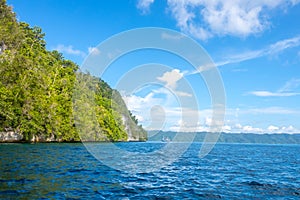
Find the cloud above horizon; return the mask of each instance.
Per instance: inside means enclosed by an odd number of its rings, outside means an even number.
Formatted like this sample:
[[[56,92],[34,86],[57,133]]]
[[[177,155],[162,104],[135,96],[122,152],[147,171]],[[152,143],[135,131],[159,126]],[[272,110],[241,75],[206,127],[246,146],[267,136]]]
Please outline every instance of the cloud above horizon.
[[[298,36],[278,41],[269,45],[264,48],[260,49],[252,50],[244,52],[231,55],[224,56],[221,61],[217,61],[212,65],[199,66],[197,70],[187,73],[187,75],[193,74],[200,73],[204,71],[209,70],[214,67],[219,67],[231,64],[238,63],[262,57],[271,55],[278,54],[288,49],[300,46],[300,37],[298,34]],[[276,94],[273,95],[276,96]]]
[[[99,55],[100,54],[100,50],[96,47],[89,47],[88,49],[88,53],[94,55]]]
[[[161,82],[165,83],[165,87],[170,89],[175,94],[179,96],[186,97],[190,97],[193,95],[191,94],[186,92],[180,91],[177,90],[178,83],[183,77],[184,79],[185,72],[182,72],[178,69],[173,69],[173,70],[165,72],[162,76],[158,77],[157,76],[157,80],[161,81]]]
[[[211,125],[213,122],[212,117],[213,109],[202,109],[196,110],[174,106],[169,103],[165,102],[164,98],[156,97],[155,94],[158,91],[154,91],[143,97],[138,96],[136,95],[122,96],[128,108],[138,119],[141,124],[148,130],[180,131],[181,132],[207,132],[211,131]],[[299,130],[289,124],[278,126],[280,125],[273,125],[271,121],[269,126],[260,127],[250,124],[237,123],[232,117],[240,118],[238,115],[265,115],[265,116],[277,114],[289,116],[291,115],[296,116],[300,115],[300,111],[290,109],[281,107],[266,107],[264,108],[244,108],[238,109],[239,114],[236,116],[236,109],[228,108],[227,109],[225,118],[232,120],[226,120],[222,128],[222,132],[231,133],[254,133],[258,134],[269,133],[291,133],[289,134],[299,133]],[[154,112],[153,108],[157,108],[158,104],[160,113],[156,109]],[[184,121],[182,118],[183,112],[186,117]],[[195,118],[199,118],[196,123]],[[188,122],[190,121],[195,121],[192,123]]]
[[[288,97],[293,96],[300,95],[300,91],[297,91],[297,87],[298,89],[300,85],[300,79],[292,79],[288,81],[287,81],[284,86],[283,86],[275,92],[267,91],[252,91],[248,92],[248,94],[260,97]]]
[[[142,14],[146,14],[150,12],[150,8],[151,4],[155,1],[153,0],[140,0],[139,2],[138,0],[137,7],[142,13]]]
[[[180,29],[182,31],[194,37],[202,40],[206,40],[215,36],[226,36],[226,35],[238,37],[245,37],[260,33],[271,27],[271,23],[269,20],[272,16],[268,15],[267,11],[278,9],[285,11],[289,8],[292,7],[300,2],[299,0],[276,0],[272,1],[266,0],[259,0],[249,1],[241,0],[225,1],[217,0],[213,1],[207,0],[167,0],[167,10],[176,21],[177,25]],[[141,13],[149,13],[150,7],[154,2],[154,0],[139,0],[136,7],[143,12]]]
[[[52,48],[52,50],[56,50],[61,53],[65,53],[66,54],[79,56],[84,57],[86,56],[86,53],[82,51],[76,49],[71,45],[66,45],[68,46],[61,44],[57,45],[56,47]]]

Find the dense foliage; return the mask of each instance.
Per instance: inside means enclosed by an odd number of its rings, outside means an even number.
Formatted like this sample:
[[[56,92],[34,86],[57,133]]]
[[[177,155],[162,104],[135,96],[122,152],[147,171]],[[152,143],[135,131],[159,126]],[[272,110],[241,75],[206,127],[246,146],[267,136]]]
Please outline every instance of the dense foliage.
[[[64,59],[62,55],[56,51],[48,51],[45,47],[46,43],[41,28],[37,27],[30,27],[27,23],[17,21],[15,15],[7,4],[5,0],[0,0],[0,114],[0,132],[9,129],[22,134],[26,141],[34,141],[51,138],[56,141],[79,141],[80,139],[102,141],[123,141],[127,140],[129,135],[129,139],[146,140],[146,133],[137,123],[135,119],[127,109],[122,99],[117,91],[113,90],[103,81],[88,74],[79,73],[77,65],[71,61]],[[84,104],[89,101],[85,98],[92,99],[96,99],[95,103],[89,106],[95,114],[96,124],[89,126],[89,121],[87,116],[82,116],[78,121],[85,123],[84,129],[88,128],[91,130],[79,135],[75,126],[74,115],[73,116],[74,108],[79,112],[82,107],[80,103]],[[78,96],[75,107],[73,104],[74,91],[78,93],[76,97]],[[80,93],[80,88],[94,96],[84,96],[85,93]],[[116,95],[116,99],[111,97]],[[83,110],[82,113],[88,113]],[[76,90],[73,89],[75,84]]]

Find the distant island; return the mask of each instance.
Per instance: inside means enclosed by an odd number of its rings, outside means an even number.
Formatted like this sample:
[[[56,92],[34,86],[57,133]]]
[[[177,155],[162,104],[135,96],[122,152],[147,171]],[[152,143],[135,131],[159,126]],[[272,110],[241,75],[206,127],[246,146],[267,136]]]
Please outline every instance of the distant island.
[[[221,133],[219,138],[217,142],[220,143],[250,143],[273,144],[300,144],[300,134],[283,134],[285,133],[277,134],[264,134],[244,133]],[[172,141],[176,134],[178,134],[182,136],[183,140],[185,135],[187,138],[191,138],[188,136],[194,135],[194,133],[183,132],[161,131],[149,131],[148,134],[148,141],[165,141],[165,138],[169,138],[169,141]],[[213,134],[215,133],[197,132],[193,141],[196,142],[203,142],[206,135],[207,134]]]
[[[118,91],[114,90],[104,81],[87,73],[81,73],[77,64],[64,58],[58,51],[47,51],[46,46],[45,35],[39,27],[32,27],[28,24],[24,22],[18,22],[15,15],[12,11],[11,7],[7,6],[6,1],[0,1],[0,90],[0,142],[65,142],[88,141],[145,141],[147,138],[147,133],[138,123],[137,119],[129,112]],[[75,124],[74,110],[92,98],[95,103],[91,109],[95,110],[97,124],[86,124],[84,131],[86,132],[79,134],[77,124]],[[81,118],[76,120],[82,123],[88,123],[88,118],[84,119],[85,115],[81,115]],[[92,96],[85,96],[80,93],[80,89],[89,91]],[[77,101],[73,100],[74,94],[78,97]],[[87,110],[75,110],[79,112],[83,113]],[[78,88],[74,91],[75,86]]]

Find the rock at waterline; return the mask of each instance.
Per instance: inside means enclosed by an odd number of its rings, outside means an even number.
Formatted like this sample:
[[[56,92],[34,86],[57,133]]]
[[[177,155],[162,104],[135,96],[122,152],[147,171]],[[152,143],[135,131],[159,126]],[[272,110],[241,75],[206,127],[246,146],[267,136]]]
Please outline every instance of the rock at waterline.
[[[11,130],[9,130],[5,132],[0,132],[0,142],[18,142],[22,140],[23,139],[23,135],[20,134]]]

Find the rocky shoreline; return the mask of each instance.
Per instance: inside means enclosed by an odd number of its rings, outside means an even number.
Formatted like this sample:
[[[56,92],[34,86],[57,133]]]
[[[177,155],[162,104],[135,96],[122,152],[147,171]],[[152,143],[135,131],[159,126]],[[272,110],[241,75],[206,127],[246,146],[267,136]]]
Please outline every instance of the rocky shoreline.
[[[6,143],[11,142],[21,142],[23,140],[23,136],[22,135],[15,132],[11,130],[7,130],[3,132],[0,132],[0,141],[1,143],[8,142]]]
[[[20,134],[16,131],[10,128],[5,128],[4,131],[0,132],[0,143],[38,143],[63,142],[82,142],[80,141],[64,141],[60,139],[56,139],[54,135],[53,135],[50,137],[46,137],[43,135],[35,136],[34,134],[33,137],[29,140],[25,140],[25,139],[22,134]]]
[[[0,143],[63,143],[70,143],[89,142],[106,142],[104,141],[77,141],[73,140],[71,141],[67,141],[60,139],[56,139],[53,134],[51,137],[46,137],[42,135],[38,136],[33,136],[31,140],[25,140],[22,134],[20,134],[11,129],[5,129],[4,131],[0,132]],[[142,140],[141,140],[133,138],[127,141],[128,142],[142,142]]]

